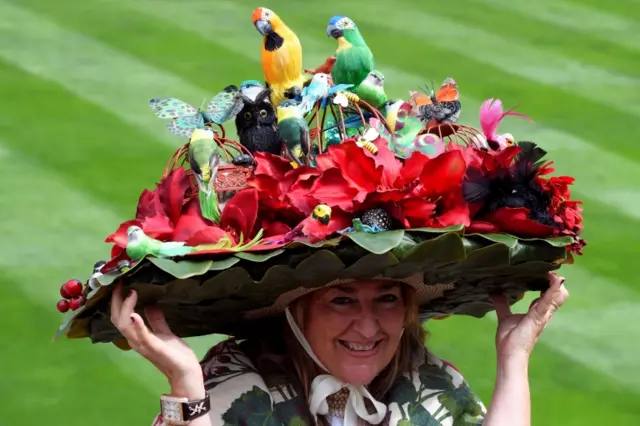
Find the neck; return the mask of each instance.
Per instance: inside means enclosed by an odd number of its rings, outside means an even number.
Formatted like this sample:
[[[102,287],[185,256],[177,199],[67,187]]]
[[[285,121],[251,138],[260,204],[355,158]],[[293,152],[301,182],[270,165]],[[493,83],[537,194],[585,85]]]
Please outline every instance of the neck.
[[[344,37],[349,44],[356,46],[366,46],[366,42],[365,41],[361,35],[358,29],[351,29],[343,31]]]

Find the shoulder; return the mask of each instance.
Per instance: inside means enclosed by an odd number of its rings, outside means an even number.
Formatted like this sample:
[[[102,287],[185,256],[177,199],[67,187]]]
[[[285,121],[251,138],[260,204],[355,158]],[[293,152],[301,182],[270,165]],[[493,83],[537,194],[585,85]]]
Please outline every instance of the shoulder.
[[[404,419],[419,424],[427,419],[435,420],[441,426],[470,426],[481,425],[486,412],[485,406],[471,389],[459,370],[451,363],[436,356],[430,352],[426,352],[424,361],[410,372],[401,377],[390,393],[389,407],[392,414],[392,424],[397,424]]]
[[[253,417],[257,415],[273,416],[277,405],[284,403],[289,404],[296,399],[291,388],[286,386],[275,389],[268,386],[265,379],[235,341],[229,340],[220,343],[210,349],[200,362],[207,394],[211,402],[211,409],[209,416],[213,426],[244,424],[250,418],[256,421],[261,420]],[[159,414],[151,426],[165,426]]]

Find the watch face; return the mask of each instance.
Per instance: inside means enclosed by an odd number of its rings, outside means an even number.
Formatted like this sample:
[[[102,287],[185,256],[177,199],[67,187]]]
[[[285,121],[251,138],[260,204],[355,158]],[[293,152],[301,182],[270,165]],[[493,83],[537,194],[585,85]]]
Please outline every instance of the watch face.
[[[181,403],[179,402],[163,400],[162,403],[162,415],[163,419],[170,421],[183,421],[182,414],[182,410]]]

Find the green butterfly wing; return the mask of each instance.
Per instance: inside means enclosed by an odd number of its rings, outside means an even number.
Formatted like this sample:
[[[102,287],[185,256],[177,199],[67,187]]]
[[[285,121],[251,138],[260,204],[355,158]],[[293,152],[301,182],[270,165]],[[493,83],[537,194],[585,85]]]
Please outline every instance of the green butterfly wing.
[[[174,119],[168,123],[167,127],[169,131],[178,136],[190,137],[195,129],[205,127],[204,119],[201,114],[183,117],[179,117]]]
[[[206,111],[207,119],[217,124],[221,124],[235,117],[243,108],[244,104],[242,96],[238,88],[234,85],[230,85],[214,96],[206,106]]]
[[[189,104],[176,98],[154,98],[149,100],[149,105],[157,117],[165,119],[170,118],[176,118],[186,116],[193,116],[198,114],[198,110]]]

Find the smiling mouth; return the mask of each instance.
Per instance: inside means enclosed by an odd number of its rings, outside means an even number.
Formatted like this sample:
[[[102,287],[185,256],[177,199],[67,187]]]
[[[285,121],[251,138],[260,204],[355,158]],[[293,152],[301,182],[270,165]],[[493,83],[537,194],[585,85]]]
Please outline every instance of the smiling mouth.
[[[378,347],[382,340],[373,343],[363,344],[341,340],[338,341],[346,348],[351,351],[358,352],[366,352],[371,351]]]

